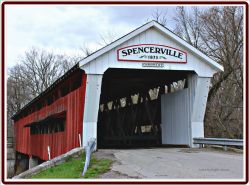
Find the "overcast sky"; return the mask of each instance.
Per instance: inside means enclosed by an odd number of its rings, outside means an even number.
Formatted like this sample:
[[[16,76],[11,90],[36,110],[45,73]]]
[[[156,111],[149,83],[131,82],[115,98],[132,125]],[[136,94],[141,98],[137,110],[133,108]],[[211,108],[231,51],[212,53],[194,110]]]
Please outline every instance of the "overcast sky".
[[[60,54],[77,55],[81,54],[80,47],[86,46],[92,49],[92,51],[100,48],[101,35],[108,35],[109,32],[118,37],[122,36],[145,23],[149,20],[152,13],[156,8],[155,6],[96,6],[74,5],[6,5],[6,46],[7,54],[6,63],[8,68],[16,64],[24,54],[24,52],[33,47],[37,47],[55,52]],[[164,11],[168,10],[169,18],[168,24],[170,28],[174,23],[170,21],[175,11],[175,6],[167,7],[162,6],[157,9]]]

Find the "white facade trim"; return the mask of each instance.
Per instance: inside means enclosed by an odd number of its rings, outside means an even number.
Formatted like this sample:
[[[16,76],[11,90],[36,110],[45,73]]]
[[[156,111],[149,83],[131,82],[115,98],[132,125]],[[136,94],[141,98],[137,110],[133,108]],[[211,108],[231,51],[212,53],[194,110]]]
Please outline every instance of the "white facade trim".
[[[179,37],[163,26],[158,23],[154,21],[152,21],[140,27],[110,44],[97,51],[91,55],[90,55],[82,60],[79,64],[80,67],[87,64],[88,63],[107,52],[111,50],[139,34],[143,32],[152,27],[153,27],[159,30],[170,37],[179,44],[183,46],[188,50],[194,53],[197,57],[202,59],[209,65],[214,69],[217,71],[222,71],[224,70],[223,66],[222,66],[204,54],[188,43]]]

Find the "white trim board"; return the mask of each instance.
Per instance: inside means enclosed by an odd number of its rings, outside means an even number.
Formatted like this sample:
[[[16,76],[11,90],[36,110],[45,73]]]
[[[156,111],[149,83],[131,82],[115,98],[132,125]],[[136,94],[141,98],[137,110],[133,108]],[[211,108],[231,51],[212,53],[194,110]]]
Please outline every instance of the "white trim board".
[[[156,28],[157,29],[165,34],[174,40],[174,41],[183,46],[200,58],[204,60],[207,64],[217,71],[224,71],[224,67],[216,62],[194,47],[185,41],[163,26],[157,22],[155,21],[151,21],[138,28],[108,45],[88,56],[79,62],[79,67],[83,66],[92,61],[98,57],[118,46],[132,38],[141,33],[152,27]]]

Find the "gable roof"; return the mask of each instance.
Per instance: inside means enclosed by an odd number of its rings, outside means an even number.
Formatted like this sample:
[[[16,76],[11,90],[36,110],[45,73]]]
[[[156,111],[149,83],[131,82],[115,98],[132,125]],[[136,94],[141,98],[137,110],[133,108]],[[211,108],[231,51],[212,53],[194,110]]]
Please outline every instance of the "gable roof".
[[[203,59],[206,63],[212,67],[217,71],[222,71],[224,70],[223,66],[219,64],[215,61],[194,47],[165,27],[159,23],[155,21],[152,21],[145,24],[120,38],[106,46],[98,50],[80,61],[79,64],[80,67],[83,66],[88,63],[105,53],[120,45],[130,39],[143,32],[152,27],[156,28],[170,37],[176,42],[181,45],[187,48],[194,53],[199,57]]]

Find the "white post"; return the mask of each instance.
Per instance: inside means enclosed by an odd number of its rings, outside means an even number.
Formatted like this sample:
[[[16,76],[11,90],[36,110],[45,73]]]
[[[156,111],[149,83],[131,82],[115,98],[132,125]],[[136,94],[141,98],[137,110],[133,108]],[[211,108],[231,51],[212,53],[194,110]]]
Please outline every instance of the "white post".
[[[79,134],[78,138],[79,136],[79,146],[81,147],[82,146],[81,139],[81,134]]]
[[[38,165],[38,159],[35,157],[32,156],[32,154],[29,158],[29,169],[30,169]]]
[[[84,113],[83,126],[82,146],[85,147],[87,146],[87,142],[92,138],[98,139],[97,138],[97,121],[98,117],[99,103],[101,91],[101,86],[103,74],[87,74],[86,90],[85,99]],[[96,145],[94,149],[95,151],[96,149]]]
[[[209,89],[210,81],[211,78],[207,77],[202,77],[196,76],[196,84],[193,84],[194,88],[191,96],[193,96],[192,103],[192,110],[191,119],[190,123],[191,129],[190,141],[193,141],[193,138],[196,137],[204,137],[204,118],[206,107],[208,93]],[[192,143],[191,142],[191,147],[197,147],[199,146]]]
[[[29,169],[30,169],[38,165],[38,159],[35,157],[32,156],[32,154],[29,158]]]
[[[32,156],[29,156],[29,169],[33,168],[32,167]]]
[[[48,146],[48,158],[50,161],[51,157],[50,150],[50,146]]]

